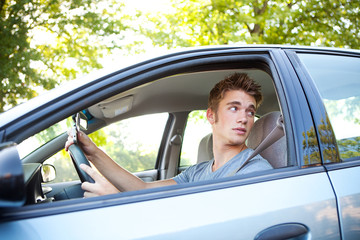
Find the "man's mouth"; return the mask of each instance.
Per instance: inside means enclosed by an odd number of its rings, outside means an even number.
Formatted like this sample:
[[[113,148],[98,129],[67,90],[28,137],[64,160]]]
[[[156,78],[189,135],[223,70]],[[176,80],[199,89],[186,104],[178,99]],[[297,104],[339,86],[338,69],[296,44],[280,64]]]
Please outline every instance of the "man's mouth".
[[[242,135],[246,133],[247,132],[246,128],[233,128],[233,129],[237,134]]]

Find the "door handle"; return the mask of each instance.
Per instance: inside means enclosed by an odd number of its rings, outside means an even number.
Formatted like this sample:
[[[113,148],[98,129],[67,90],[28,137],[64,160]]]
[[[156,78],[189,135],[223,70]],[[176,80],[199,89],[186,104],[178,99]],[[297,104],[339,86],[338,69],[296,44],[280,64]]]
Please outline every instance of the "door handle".
[[[272,226],[262,231],[256,235],[255,240],[278,240],[282,239],[303,240],[309,240],[311,239],[311,235],[308,227],[302,224],[298,223],[283,223],[285,224],[281,224],[273,226]]]

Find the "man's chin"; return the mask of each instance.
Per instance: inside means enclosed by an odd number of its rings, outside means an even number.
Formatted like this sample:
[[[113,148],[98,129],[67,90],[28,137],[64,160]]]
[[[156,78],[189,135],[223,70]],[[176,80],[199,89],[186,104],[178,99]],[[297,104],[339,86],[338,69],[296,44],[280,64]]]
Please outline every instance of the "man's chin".
[[[237,145],[237,147],[241,147],[245,145],[245,141],[237,140],[233,140],[235,141],[230,141],[229,145],[236,147]]]

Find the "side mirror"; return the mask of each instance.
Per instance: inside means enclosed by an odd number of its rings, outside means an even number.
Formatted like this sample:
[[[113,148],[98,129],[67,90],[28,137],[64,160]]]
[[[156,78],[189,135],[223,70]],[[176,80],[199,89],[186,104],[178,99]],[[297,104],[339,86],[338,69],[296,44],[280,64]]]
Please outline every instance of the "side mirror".
[[[42,164],[41,170],[42,182],[45,183],[52,181],[56,178],[56,170],[54,166],[50,164],[44,164],[43,166]]]
[[[25,201],[25,187],[23,170],[21,161],[15,143],[2,143],[0,146],[0,208],[5,207],[15,207],[22,206]]]

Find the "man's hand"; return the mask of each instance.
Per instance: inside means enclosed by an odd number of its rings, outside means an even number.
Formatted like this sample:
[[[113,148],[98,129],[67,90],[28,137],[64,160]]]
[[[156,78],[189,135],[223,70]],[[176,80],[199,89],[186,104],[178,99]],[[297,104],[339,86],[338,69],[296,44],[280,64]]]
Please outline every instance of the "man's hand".
[[[118,193],[119,191],[118,189],[114,187],[111,183],[92,168],[84,164],[81,164],[80,167],[83,170],[93,179],[94,179],[95,183],[84,182],[81,186],[84,191],[85,191],[84,196],[85,197],[91,197],[104,195]]]
[[[91,156],[98,150],[96,145],[95,144],[86,134],[81,131],[78,131],[77,134],[77,143],[81,148],[88,159],[91,160]],[[67,152],[69,148],[73,143],[74,145],[74,140],[72,135],[72,131],[71,128],[68,132],[68,138],[65,144],[65,149]]]

